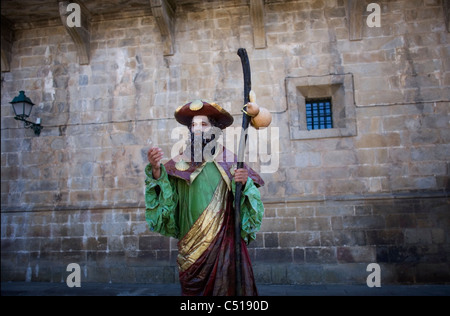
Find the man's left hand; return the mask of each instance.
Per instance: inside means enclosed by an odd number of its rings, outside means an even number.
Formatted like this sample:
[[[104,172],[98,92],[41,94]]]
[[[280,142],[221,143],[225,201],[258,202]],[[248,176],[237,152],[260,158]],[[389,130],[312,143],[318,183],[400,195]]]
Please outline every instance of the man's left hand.
[[[248,177],[248,171],[244,168],[240,168],[242,169],[236,169],[235,171],[234,178],[236,183],[239,182],[241,182],[245,187]]]

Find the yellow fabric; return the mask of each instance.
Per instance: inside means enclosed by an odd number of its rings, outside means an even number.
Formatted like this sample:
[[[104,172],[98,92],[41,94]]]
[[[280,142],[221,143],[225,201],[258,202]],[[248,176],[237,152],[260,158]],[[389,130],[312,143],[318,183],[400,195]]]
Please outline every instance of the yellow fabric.
[[[179,251],[177,261],[180,271],[184,271],[190,267],[204,252],[210,245],[218,233],[222,225],[226,201],[226,194],[227,187],[225,182],[221,181],[216,190],[210,203],[197,220],[192,227],[179,243],[178,245]]]

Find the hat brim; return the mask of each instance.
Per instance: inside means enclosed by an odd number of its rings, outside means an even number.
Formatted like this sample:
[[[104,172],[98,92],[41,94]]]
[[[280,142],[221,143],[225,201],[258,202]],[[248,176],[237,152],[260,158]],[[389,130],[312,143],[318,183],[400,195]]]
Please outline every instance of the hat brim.
[[[224,129],[229,126],[233,123],[234,119],[229,112],[228,112],[216,103],[209,103],[205,101],[201,100],[196,100],[179,107],[174,114],[176,120],[181,124],[189,127],[192,121],[193,117],[201,115],[213,118],[216,122],[219,128]],[[192,102],[198,102],[195,104],[202,104],[200,108],[195,107],[191,107]]]

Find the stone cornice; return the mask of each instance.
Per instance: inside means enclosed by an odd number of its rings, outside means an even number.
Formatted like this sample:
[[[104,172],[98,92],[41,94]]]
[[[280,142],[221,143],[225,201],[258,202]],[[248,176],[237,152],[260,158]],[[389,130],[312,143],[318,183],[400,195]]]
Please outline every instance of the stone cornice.
[[[1,21],[1,72],[9,72],[10,70],[11,55],[12,45],[14,38],[14,33],[12,29],[12,23],[6,18],[2,16]]]
[[[264,0],[250,0],[250,13],[252,24],[253,33],[254,39],[254,48],[266,48],[266,34],[265,30],[264,7]]]
[[[174,54],[174,49],[175,37],[174,33],[175,21],[175,6],[173,2],[168,0],[150,0],[150,4],[153,15],[155,18],[158,26],[160,30],[163,41],[163,54],[166,56]]]
[[[76,2],[80,5],[81,13],[81,27],[72,27],[68,25],[67,21],[68,15],[71,13],[67,11],[67,7],[70,2],[68,1],[59,1],[59,10],[62,23],[67,31],[71,37],[77,49],[79,61],[79,65],[84,65],[89,64],[90,58],[90,19],[91,15],[85,6],[80,3]]]

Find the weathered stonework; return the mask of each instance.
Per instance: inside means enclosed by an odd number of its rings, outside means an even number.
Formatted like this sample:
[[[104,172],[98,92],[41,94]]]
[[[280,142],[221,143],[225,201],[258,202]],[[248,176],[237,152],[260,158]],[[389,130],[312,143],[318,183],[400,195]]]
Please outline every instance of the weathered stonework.
[[[128,9],[113,10],[104,3],[95,10],[96,0],[84,3],[91,16],[89,27],[89,63],[79,63],[79,50],[61,20],[56,2],[54,11],[33,7],[40,19],[15,21],[13,9],[7,12],[2,3],[2,15],[12,22],[7,33],[2,28],[1,161],[1,281],[65,281],[67,264],[77,262],[82,268],[82,282],[120,282],[165,283],[178,281],[176,265],[177,241],[150,232],[145,221],[144,176],[147,148],[156,145],[162,147],[167,157],[179,138],[171,139],[171,133],[178,125],[173,117],[174,110],[189,100],[201,98],[217,101],[235,116],[235,126],[239,126],[242,101],[242,71],[237,49],[245,46],[250,59],[253,86],[258,102],[273,113],[273,127],[279,127],[279,169],[274,173],[261,174],[267,184],[261,190],[266,209],[262,227],[250,249],[257,282],[304,284],[337,283],[366,284],[367,264],[377,262],[382,268],[382,284],[450,283],[450,183],[450,39],[444,1],[365,1],[360,23],[348,19],[359,17],[351,9],[356,2],[343,0],[324,1],[274,0],[256,1],[176,1],[171,39],[164,38],[148,1],[132,0]],[[310,136],[300,120],[297,98],[308,92],[303,83],[289,86],[293,79],[328,76],[352,78],[342,118],[351,120],[338,128],[354,127],[346,135],[324,130]],[[30,120],[40,116],[43,129],[39,137],[15,120],[9,102],[23,89],[35,104]],[[381,7],[381,28],[369,28],[365,22],[368,14],[365,9],[370,2],[377,2]],[[326,93],[331,82],[313,83],[317,93]],[[251,3],[262,19],[255,22],[251,15]],[[10,48],[3,50],[3,41],[10,41]],[[252,164],[258,171],[263,162]],[[119,6],[119,0],[108,4]]]

